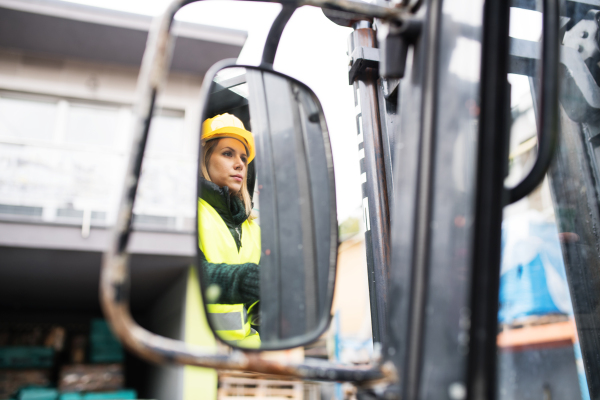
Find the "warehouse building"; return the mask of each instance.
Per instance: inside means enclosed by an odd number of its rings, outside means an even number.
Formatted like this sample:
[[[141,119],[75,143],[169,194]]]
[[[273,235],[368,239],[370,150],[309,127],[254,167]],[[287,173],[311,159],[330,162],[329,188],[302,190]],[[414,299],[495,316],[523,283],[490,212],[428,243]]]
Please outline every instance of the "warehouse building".
[[[41,340],[56,326],[66,328],[65,348],[70,345],[69,329],[88,330],[93,319],[101,317],[98,297],[98,282],[102,252],[106,247],[115,219],[131,134],[132,110],[138,73],[151,21],[150,17],[51,0],[0,0],[0,322],[0,347],[9,345],[16,335],[27,336],[28,330],[42,329]],[[206,70],[218,60],[237,57],[246,40],[247,32],[178,22],[173,27],[177,36],[170,75],[164,92],[158,99],[135,210],[134,233],[130,242],[132,276],[131,304],[134,315],[141,324],[165,335],[181,339],[185,328],[185,297],[188,269],[194,257],[195,177],[199,114],[199,89]],[[184,377],[181,369],[154,369],[126,355],[126,383],[147,398],[183,398]]]

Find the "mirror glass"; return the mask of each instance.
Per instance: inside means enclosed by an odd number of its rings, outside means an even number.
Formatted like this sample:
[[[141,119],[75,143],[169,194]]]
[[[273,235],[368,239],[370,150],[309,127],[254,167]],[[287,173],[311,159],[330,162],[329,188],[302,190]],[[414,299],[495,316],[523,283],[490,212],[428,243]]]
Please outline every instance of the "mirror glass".
[[[303,84],[285,75],[257,68],[236,66],[224,68],[208,78],[209,89],[204,102],[198,175],[198,263],[209,324],[219,338],[236,347],[270,349],[295,347],[316,339],[327,327],[332,302],[337,252],[337,227],[332,159],[327,128],[321,105],[312,91]]]

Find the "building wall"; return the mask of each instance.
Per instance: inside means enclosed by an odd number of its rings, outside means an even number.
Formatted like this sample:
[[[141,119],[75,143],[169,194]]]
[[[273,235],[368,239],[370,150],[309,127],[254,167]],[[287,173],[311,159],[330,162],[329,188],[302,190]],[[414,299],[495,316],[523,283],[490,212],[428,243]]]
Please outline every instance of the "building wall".
[[[342,243],[339,248],[338,253],[337,274],[333,307],[334,313],[339,313],[340,323],[340,331],[343,335],[364,336],[366,329],[367,337],[371,333],[369,296],[368,289],[365,242],[363,234],[361,233],[356,236]]]
[[[0,174],[0,217],[13,212],[38,216],[44,221],[56,222],[66,215],[72,223],[91,213],[93,222],[111,225],[114,221],[131,135],[132,112],[138,72],[135,68],[38,55],[12,49],[0,48],[0,161],[4,166],[4,172]],[[198,142],[199,110],[199,93],[202,77],[179,73],[170,75],[162,95],[157,98],[157,117],[153,120],[135,212],[139,214],[138,222],[161,229],[191,230],[193,226],[195,189],[195,168]],[[32,104],[52,103],[53,128],[44,133],[16,134],[8,128],[10,124],[31,130],[47,128],[42,120],[43,114],[25,115],[22,121],[10,110],[28,102]],[[70,126],[72,120],[80,121],[81,137],[70,141]],[[86,123],[85,116],[94,113],[105,116]],[[97,124],[108,119],[115,122],[110,129]],[[104,131],[110,137],[102,141]],[[18,209],[22,206],[36,209]]]
[[[85,99],[126,104],[131,105],[134,100],[138,69],[116,65],[104,64],[32,54],[20,50],[0,48],[0,86],[4,89]],[[197,114],[198,93],[202,77],[184,74],[171,74],[167,83],[164,95],[158,98],[157,105],[164,107],[181,109]]]
[[[372,352],[372,334],[366,258],[366,252],[364,238],[364,233],[360,232],[353,237],[343,242],[338,249],[338,258],[335,291],[332,312],[334,319],[329,330],[330,334],[334,334],[336,344],[338,360],[347,363],[369,363]]]

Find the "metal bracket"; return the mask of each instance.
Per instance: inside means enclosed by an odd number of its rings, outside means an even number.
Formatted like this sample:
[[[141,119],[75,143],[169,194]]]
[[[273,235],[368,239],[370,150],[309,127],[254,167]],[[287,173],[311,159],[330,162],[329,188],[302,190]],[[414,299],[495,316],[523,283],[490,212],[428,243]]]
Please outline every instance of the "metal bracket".
[[[338,25],[346,27],[352,27],[356,22],[363,21],[368,21],[372,23],[373,18],[363,14],[358,14],[350,12],[338,10],[330,9],[323,8],[322,10],[324,15],[330,20]]]
[[[272,68],[277,50],[283,30],[299,5],[294,2],[289,3],[285,3],[271,27],[264,46],[261,63],[261,67]]]
[[[349,68],[349,84],[352,85],[355,79],[364,73],[367,68],[379,69],[380,58],[379,49],[371,47],[366,47],[362,46],[357,48],[352,52],[351,59],[351,64]]]
[[[391,78],[387,79],[382,77],[382,86],[383,92],[385,99],[395,104],[397,103],[398,90],[400,82],[400,78]]]
[[[421,32],[423,23],[421,19],[413,17],[407,18],[400,22],[380,21],[377,26],[377,32],[378,46],[381,51],[381,56],[380,75],[384,78],[398,79],[404,76],[407,55],[409,46],[412,45]]]
[[[569,118],[578,122],[586,121],[600,110],[600,90],[592,74],[577,49],[561,45],[560,52],[560,58],[562,79],[560,100]],[[510,38],[510,52],[509,73],[531,76],[536,72],[536,65],[539,61],[539,43],[520,39]]]

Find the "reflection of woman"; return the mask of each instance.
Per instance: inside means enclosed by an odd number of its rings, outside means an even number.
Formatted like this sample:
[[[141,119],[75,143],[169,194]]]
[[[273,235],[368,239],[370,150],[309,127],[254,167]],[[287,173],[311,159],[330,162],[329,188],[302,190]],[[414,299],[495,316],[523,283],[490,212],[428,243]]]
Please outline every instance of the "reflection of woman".
[[[225,113],[204,121],[202,134],[203,162],[201,166],[201,197],[198,204],[199,228],[199,245],[203,259],[202,266],[207,288],[208,308],[213,325],[222,339],[235,342],[242,347],[259,347],[261,342],[258,333],[251,327],[250,315],[256,314],[259,291],[260,229],[251,216],[252,204],[247,185],[247,167],[254,157],[254,140],[251,132],[245,130],[243,123],[235,116]]]

